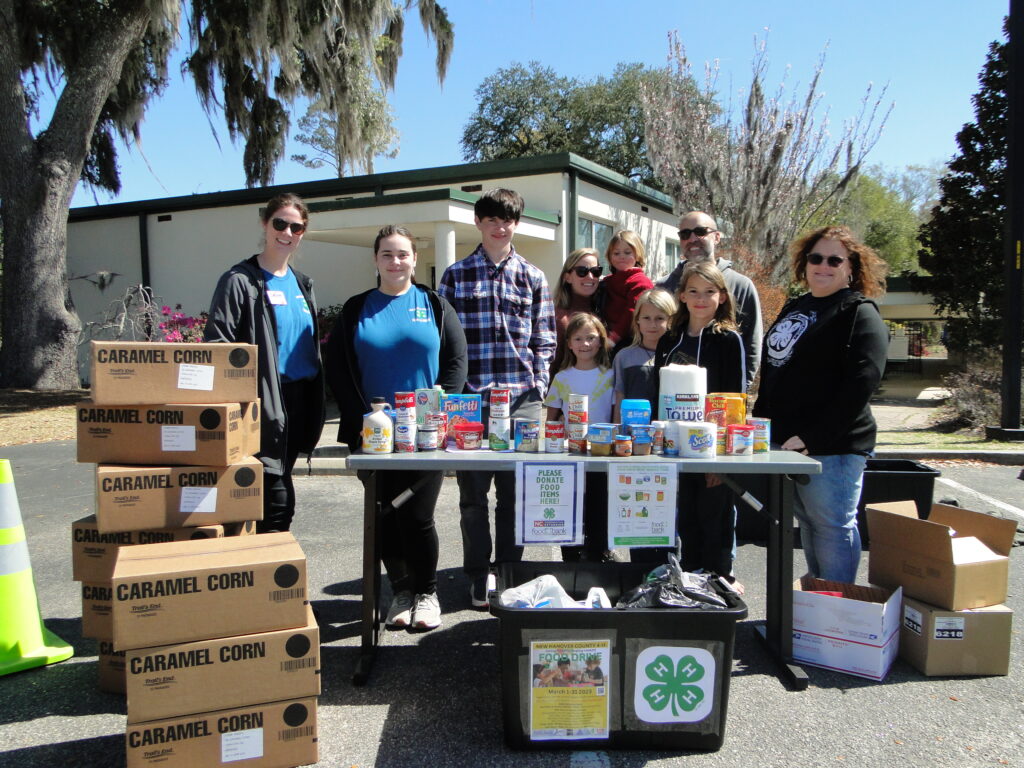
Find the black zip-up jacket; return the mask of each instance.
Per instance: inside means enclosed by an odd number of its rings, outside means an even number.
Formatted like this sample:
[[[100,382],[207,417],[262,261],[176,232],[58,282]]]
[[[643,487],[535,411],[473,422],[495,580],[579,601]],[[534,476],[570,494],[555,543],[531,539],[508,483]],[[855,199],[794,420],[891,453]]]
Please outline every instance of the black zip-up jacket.
[[[326,344],[325,365],[328,383],[340,409],[338,441],[345,443],[354,451],[360,447],[363,415],[370,410],[369,402],[362,388],[362,379],[355,347],[359,319],[367,298],[375,289],[371,289],[346,301]],[[434,291],[414,283],[411,290],[420,290],[426,294],[431,305],[440,340],[439,367],[436,385],[440,385],[446,393],[461,393],[464,388],[468,370],[467,348],[465,334],[456,312],[447,301]]]
[[[747,378],[746,374],[745,355],[742,336],[738,331],[727,331],[715,332],[709,327],[704,327],[699,338],[697,364],[707,370],[707,393],[730,392],[741,393],[745,392]],[[659,370],[666,365],[679,362],[672,357],[686,329],[669,331],[661,337],[656,348],[654,363],[654,369]]]
[[[785,336],[781,335],[774,350],[769,348],[773,333],[781,323],[792,322],[788,317],[799,303],[806,303],[808,293],[787,303],[764,339],[760,388],[753,415],[771,418],[771,443],[780,444],[795,435],[802,439],[810,455],[869,454],[875,447],[877,427],[868,403],[884,373],[888,344],[888,332],[875,302],[852,290],[845,289],[835,302],[822,309],[821,314],[802,334],[790,350],[784,346]],[[773,359],[788,352],[790,357],[781,365],[772,365]]]
[[[318,357],[318,375],[308,383],[308,418],[303,424],[288,424],[282,398],[275,313],[267,298],[264,276],[256,255],[235,265],[221,276],[214,293],[204,334],[204,341],[246,343],[258,345],[259,394],[261,402],[261,447],[258,456],[269,473],[282,475],[289,430],[299,430],[300,453],[310,454],[316,448],[324,421],[325,394],[322,362],[319,357],[319,332],[311,278],[291,267],[311,312]]]

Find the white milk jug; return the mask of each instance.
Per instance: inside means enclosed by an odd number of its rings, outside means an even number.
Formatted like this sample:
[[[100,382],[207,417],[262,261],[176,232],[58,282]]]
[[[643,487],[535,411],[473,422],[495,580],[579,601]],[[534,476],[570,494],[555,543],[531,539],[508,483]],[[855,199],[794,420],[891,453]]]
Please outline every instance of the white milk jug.
[[[371,411],[363,416],[362,439],[362,452],[369,454],[390,454],[393,450],[394,424],[389,413],[391,407],[382,397],[374,397],[371,402]]]

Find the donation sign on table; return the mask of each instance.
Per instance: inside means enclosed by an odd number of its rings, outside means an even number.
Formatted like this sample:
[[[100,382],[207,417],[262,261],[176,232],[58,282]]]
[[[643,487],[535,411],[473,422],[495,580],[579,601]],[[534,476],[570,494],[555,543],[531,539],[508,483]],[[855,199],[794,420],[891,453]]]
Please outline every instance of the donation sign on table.
[[[517,462],[516,467],[516,505],[515,540],[517,545],[545,544],[556,545],[581,545],[583,541],[582,517],[583,512],[584,474],[574,462]]]
[[[609,738],[610,681],[608,677],[611,665],[610,640],[582,640],[578,641],[535,641],[530,643],[531,681],[530,714],[530,739],[536,741],[560,739],[582,739]]]
[[[626,463],[610,465],[608,469],[608,523],[609,549],[620,547],[666,547],[675,545],[677,478],[676,470],[663,464]]]

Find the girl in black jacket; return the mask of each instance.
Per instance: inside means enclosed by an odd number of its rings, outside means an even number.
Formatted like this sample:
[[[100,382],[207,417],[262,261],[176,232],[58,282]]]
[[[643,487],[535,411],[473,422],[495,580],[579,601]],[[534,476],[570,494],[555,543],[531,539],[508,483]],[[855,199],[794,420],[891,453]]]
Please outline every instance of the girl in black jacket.
[[[361,424],[372,397],[379,396],[393,403],[394,393],[439,385],[447,392],[463,392],[468,366],[465,335],[454,309],[435,292],[418,285],[413,280],[417,256],[414,237],[403,227],[389,226],[382,229],[374,242],[374,260],[378,273],[379,287],[350,298],[345,304],[327,343],[327,378],[340,410],[338,441],[347,443],[353,451],[360,447]],[[385,505],[411,488],[413,496],[382,519],[382,556],[394,594],[385,624],[391,628],[433,629],[441,625],[441,612],[436,591],[436,574],[439,544],[434,522],[434,510],[443,479],[443,471],[387,470],[381,480]],[[359,477],[364,484],[376,481],[372,472],[360,471]]]

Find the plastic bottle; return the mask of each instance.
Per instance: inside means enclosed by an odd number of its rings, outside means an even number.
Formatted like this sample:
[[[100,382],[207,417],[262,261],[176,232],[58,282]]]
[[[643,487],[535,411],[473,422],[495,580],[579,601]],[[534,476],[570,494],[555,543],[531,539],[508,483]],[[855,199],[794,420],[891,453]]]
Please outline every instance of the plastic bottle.
[[[376,397],[371,400],[371,411],[363,416],[362,441],[362,452],[369,454],[390,454],[393,450],[394,424],[389,413],[390,405],[381,397]]]

